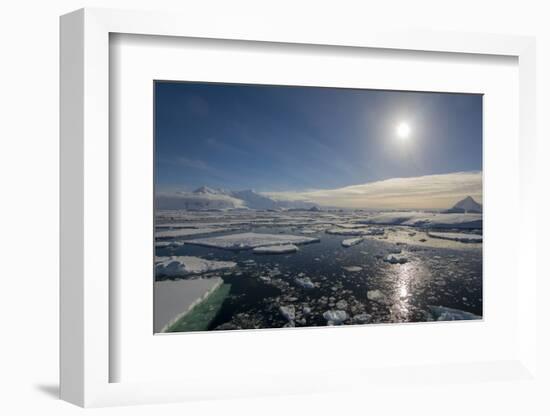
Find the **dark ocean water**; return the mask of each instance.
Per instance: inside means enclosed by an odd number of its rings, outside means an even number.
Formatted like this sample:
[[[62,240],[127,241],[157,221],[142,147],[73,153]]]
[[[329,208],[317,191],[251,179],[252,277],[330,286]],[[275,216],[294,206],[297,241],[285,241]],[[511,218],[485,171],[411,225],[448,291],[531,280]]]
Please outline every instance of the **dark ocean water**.
[[[173,248],[156,248],[156,256],[181,255],[196,256],[213,260],[231,260],[238,264],[237,268],[227,272],[210,273],[221,277],[231,288],[218,313],[205,329],[276,328],[290,325],[279,310],[280,306],[292,306],[296,311],[295,326],[323,326],[328,324],[322,314],[328,310],[345,310],[349,318],[345,324],[362,323],[419,322],[437,319],[433,314],[433,306],[452,308],[482,316],[482,249],[466,247],[462,249],[435,248],[395,243],[373,237],[349,248],[341,247],[342,240],[353,237],[336,236],[320,232],[309,236],[321,238],[320,242],[300,246],[297,253],[282,255],[256,255],[251,250],[233,251],[190,245]],[[383,258],[397,248],[409,260],[403,264],[384,263]],[[271,228],[254,228],[253,232],[297,234],[296,230],[285,227]],[[308,277],[317,287],[309,289],[303,288],[294,280],[298,277]],[[357,271],[348,271],[345,267],[355,267]]]

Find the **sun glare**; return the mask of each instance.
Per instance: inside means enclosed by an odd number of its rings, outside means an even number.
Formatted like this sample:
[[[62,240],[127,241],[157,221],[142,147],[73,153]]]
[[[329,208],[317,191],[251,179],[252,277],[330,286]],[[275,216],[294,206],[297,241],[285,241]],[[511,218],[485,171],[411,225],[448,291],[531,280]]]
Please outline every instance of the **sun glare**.
[[[402,139],[407,139],[410,135],[411,131],[410,127],[407,123],[403,122],[402,122],[397,125],[396,130],[397,136]]]

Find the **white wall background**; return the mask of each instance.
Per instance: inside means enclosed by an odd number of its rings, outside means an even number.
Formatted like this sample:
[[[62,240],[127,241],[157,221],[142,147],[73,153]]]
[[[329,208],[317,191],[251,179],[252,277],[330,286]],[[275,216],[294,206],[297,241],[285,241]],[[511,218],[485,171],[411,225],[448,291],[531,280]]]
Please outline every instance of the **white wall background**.
[[[58,16],[83,6],[146,9],[177,10],[204,16],[219,14],[230,19],[237,14],[268,16],[284,25],[286,20],[302,22],[305,30],[312,19],[326,21],[328,25],[355,25],[359,27],[376,23],[399,27],[415,27],[448,30],[535,35],[538,40],[538,100],[540,217],[550,207],[548,166],[550,129],[546,120],[550,114],[550,32],[548,2],[543,0],[475,0],[449,1],[436,0],[352,1],[243,1],[95,0],[82,1],[56,0],[5,0],[0,9],[0,181],[2,199],[0,203],[0,319],[0,413],[10,415],[37,413],[67,415],[81,413],[81,409],[57,400],[58,336],[58,145]],[[320,396],[267,398],[201,403],[92,410],[100,415],[151,414],[260,414],[264,415],[295,414],[445,414],[449,415],[480,414],[548,414],[550,406],[544,399],[543,387],[550,391],[550,384],[537,389],[503,383],[488,384],[480,386],[434,386],[430,394],[388,387],[386,396],[373,398],[367,391],[360,397],[340,393]],[[548,354],[550,350],[549,335],[547,330],[540,332],[542,352],[539,356],[540,366],[547,378],[550,373]],[[541,236],[549,232],[547,223],[540,221],[539,240],[539,266],[544,267],[547,247]],[[549,309],[540,301],[538,320],[550,323]],[[544,281],[537,289],[543,302],[550,291],[550,285]]]

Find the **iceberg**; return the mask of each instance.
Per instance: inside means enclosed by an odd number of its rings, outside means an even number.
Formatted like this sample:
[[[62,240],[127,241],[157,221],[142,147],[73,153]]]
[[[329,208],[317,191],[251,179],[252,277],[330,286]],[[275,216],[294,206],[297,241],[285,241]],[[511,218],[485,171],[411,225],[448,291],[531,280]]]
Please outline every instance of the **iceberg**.
[[[170,256],[166,257],[157,257],[155,261],[155,272],[156,276],[178,277],[189,275],[234,268],[237,264],[231,261],[216,261],[203,259],[198,257],[188,256]]]
[[[435,232],[431,231],[427,233],[429,237],[456,241],[466,243],[482,243],[483,239],[482,235],[474,234],[461,233],[447,232]]]
[[[332,326],[333,325],[340,325],[344,323],[348,318],[348,316],[346,312],[342,310],[330,310],[323,313],[323,317],[327,320],[327,324]]]
[[[281,234],[265,234],[249,232],[250,233],[240,233],[214,237],[203,238],[186,241],[187,244],[191,244],[230,250],[243,250],[266,246],[284,245],[293,244],[305,244],[319,242],[319,238]]]
[[[253,253],[258,254],[284,254],[293,253],[298,251],[298,247],[293,244],[285,244],[283,245],[267,246],[257,247],[253,249]]]
[[[357,238],[347,239],[342,241],[342,246],[347,248],[358,244],[365,240],[361,237],[359,237]]]

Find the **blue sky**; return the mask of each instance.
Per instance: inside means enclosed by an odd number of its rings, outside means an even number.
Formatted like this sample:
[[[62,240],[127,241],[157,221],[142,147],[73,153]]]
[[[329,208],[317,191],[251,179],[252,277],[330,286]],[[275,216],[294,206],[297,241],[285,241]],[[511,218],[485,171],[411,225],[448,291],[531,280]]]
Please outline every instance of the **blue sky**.
[[[202,185],[234,190],[247,189],[277,193],[332,189],[395,178],[404,178],[458,172],[482,171],[482,95],[318,88],[191,83],[157,82],[155,86],[155,131],[157,190],[191,190]],[[395,130],[401,122],[411,127],[408,139],[399,138]]]

